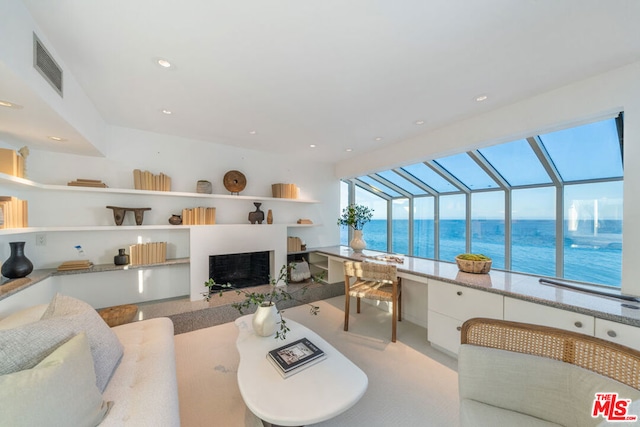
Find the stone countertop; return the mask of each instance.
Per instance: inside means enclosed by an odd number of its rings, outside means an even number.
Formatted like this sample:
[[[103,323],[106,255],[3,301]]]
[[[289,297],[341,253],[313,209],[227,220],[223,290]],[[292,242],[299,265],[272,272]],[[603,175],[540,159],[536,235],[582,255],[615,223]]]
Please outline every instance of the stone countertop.
[[[640,327],[640,303],[590,293],[588,289],[593,289],[621,295],[619,288],[582,284],[568,280],[514,273],[493,269],[487,274],[476,274],[461,272],[455,263],[444,262],[400,255],[404,263],[396,263],[399,272],[481,290],[552,307],[575,312],[630,325]],[[347,260],[362,261],[376,261],[375,258],[391,254],[369,250],[357,253],[345,246],[313,248],[313,251]],[[584,286],[584,291],[539,283],[540,278],[547,278],[573,285]]]
[[[12,279],[2,278],[0,281],[0,300],[4,299],[33,285],[46,279],[51,276],[56,276],[80,274],[94,273],[123,270],[128,270],[150,268],[180,264],[187,264],[190,262],[189,258],[178,258],[176,259],[170,259],[165,262],[156,264],[132,265],[117,266],[113,264],[104,264],[94,265],[86,269],[59,271],[56,268],[35,270],[26,277],[17,279]]]

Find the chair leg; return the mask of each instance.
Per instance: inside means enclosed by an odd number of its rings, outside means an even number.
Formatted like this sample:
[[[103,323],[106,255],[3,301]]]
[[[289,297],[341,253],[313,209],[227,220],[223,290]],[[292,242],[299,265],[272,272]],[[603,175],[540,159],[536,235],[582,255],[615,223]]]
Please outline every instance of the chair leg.
[[[391,341],[395,343],[396,342],[397,328],[397,317],[399,314],[398,305],[394,302],[392,305],[392,337]]]
[[[398,302],[397,301],[398,307],[398,311],[397,315],[398,321],[401,321],[402,319],[402,290],[400,286],[398,288],[398,298],[397,296]]]
[[[350,295],[347,293],[345,296],[345,312],[344,327],[344,331],[348,331],[349,323],[350,302]]]
[[[361,301],[360,297],[357,297],[357,313],[360,313],[361,311]]]

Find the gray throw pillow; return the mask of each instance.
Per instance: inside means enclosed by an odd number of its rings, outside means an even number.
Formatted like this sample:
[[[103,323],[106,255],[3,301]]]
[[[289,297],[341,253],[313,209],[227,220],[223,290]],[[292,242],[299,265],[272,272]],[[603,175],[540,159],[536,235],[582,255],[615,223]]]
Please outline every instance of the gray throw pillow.
[[[0,330],[0,375],[11,373],[32,368],[60,346],[79,333],[85,332],[88,338],[94,363],[96,378],[96,384],[100,391],[104,391],[123,354],[123,348],[117,337],[106,324],[95,310],[87,303],[70,297],[57,294],[47,308],[40,321],[28,324],[7,330]]]

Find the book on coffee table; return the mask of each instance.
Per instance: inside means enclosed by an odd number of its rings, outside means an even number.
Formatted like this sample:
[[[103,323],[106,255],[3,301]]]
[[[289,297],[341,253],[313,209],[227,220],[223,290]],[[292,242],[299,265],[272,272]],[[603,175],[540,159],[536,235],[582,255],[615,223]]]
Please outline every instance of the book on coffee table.
[[[267,353],[267,358],[277,369],[284,378],[294,374],[326,358],[326,354],[309,340],[306,337],[272,350]]]

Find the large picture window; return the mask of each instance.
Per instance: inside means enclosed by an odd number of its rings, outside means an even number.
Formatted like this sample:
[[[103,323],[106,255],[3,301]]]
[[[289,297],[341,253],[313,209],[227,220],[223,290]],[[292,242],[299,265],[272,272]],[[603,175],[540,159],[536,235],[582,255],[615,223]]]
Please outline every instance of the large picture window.
[[[572,280],[585,283],[621,287],[623,179],[623,113],[616,117],[607,118],[587,124],[434,159],[347,180],[353,184],[340,187],[345,191],[355,187],[355,201],[375,209],[374,220],[365,228],[365,239],[370,249],[453,262],[456,255],[465,252],[483,253],[493,258],[493,268]],[[341,234],[341,244],[347,243]]]

